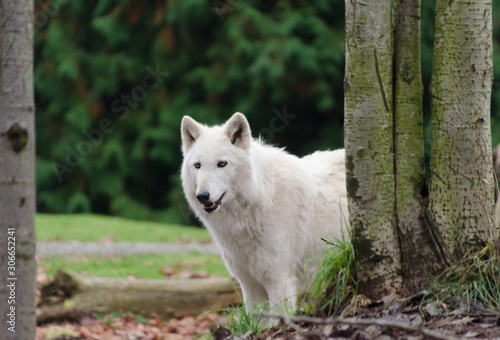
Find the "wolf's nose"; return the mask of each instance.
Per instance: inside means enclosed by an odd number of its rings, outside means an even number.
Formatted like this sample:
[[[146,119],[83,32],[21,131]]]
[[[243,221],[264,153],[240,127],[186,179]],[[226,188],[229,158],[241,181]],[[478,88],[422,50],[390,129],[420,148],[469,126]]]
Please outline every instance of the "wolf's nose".
[[[204,190],[197,193],[196,197],[200,203],[205,203],[209,200],[210,196],[209,192]]]

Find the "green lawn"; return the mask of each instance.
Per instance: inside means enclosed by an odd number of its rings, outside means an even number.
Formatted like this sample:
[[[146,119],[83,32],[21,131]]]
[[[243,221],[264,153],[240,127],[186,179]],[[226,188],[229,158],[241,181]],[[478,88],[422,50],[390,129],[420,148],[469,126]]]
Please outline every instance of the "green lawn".
[[[173,242],[212,241],[206,229],[174,225],[168,225],[149,222],[135,221],[112,217],[96,215],[59,215],[37,214],[35,221],[36,234],[37,240],[64,241],[73,240],[91,242],[97,242],[106,237],[112,236],[115,242]],[[62,256],[42,257],[38,258],[38,266],[43,268],[48,275],[53,276],[60,269],[70,270],[79,273],[86,273],[91,275],[113,277],[121,277],[134,276],[138,278],[147,278],[160,279],[164,277],[161,273],[161,269],[166,266],[175,266],[177,272],[185,271],[190,272],[205,271],[212,275],[229,276],[220,256],[192,252],[186,255],[178,254],[148,254],[124,256]]]
[[[193,252],[186,255],[176,254],[148,254],[125,256],[57,256],[39,259],[38,265],[44,268],[46,274],[52,277],[59,269],[69,270],[74,272],[106,277],[111,277],[124,278],[130,276],[134,276],[138,278],[161,279],[165,277],[161,274],[161,269],[166,266],[174,266],[176,273],[185,272],[194,272],[205,271],[212,275],[223,276],[229,276],[229,275],[219,255],[202,254]]]
[[[76,214],[72,215],[61,215],[37,214],[35,221],[36,234],[37,240],[41,240],[52,241],[56,240],[61,241],[74,240],[92,242],[97,242],[107,236],[113,236],[115,242],[171,242],[210,241],[211,238],[206,229],[174,225],[168,225],[151,222],[136,221],[113,217],[97,215]]]

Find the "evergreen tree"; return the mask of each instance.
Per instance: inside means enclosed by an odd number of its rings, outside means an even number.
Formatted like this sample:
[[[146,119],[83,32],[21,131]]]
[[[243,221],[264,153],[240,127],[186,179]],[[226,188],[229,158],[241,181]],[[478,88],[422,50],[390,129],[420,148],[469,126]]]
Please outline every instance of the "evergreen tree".
[[[238,1],[223,10],[211,2],[196,0],[144,3],[133,1],[93,1],[84,3],[60,2],[57,8],[47,9],[44,1],[36,10],[38,21],[36,79],[37,108],[43,113],[37,118],[37,131],[39,136],[37,177],[39,210],[50,212],[92,212],[183,223],[194,222],[181,190],[178,171],[181,161],[179,128],[182,115],[189,115],[207,124],[219,124],[237,110],[247,114],[255,132],[271,143],[286,146],[291,152],[303,154],[319,149],[343,147],[342,121],[343,15],[334,2],[322,1],[312,4],[305,1],[276,3]],[[331,142],[331,131],[335,131],[335,138]]]
[[[235,111],[243,112],[248,116],[255,135],[259,134],[270,143],[286,147],[290,152],[302,155],[321,149],[335,149],[343,146],[343,130],[344,22],[343,1],[221,1],[185,0],[142,2],[130,0],[87,1],[83,3],[64,0],[35,1],[35,91],[38,114],[36,118],[37,144],[37,202],[39,211],[56,213],[89,212],[183,223],[195,222],[183,197],[178,174],[181,159],[179,129],[182,116],[189,115],[208,124],[222,123]],[[428,89],[431,76],[434,2],[422,2],[422,73],[424,89],[424,117],[427,160],[429,155],[430,99]],[[500,144],[500,91],[493,91],[492,120],[493,141]],[[494,16],[500,14],[500,5],[494,3]],[[284,111],[294,119],[283,119]],[[495,75],[500,77],[500,67],[496,67]],[[493,29],[500,34],[500,23]]]

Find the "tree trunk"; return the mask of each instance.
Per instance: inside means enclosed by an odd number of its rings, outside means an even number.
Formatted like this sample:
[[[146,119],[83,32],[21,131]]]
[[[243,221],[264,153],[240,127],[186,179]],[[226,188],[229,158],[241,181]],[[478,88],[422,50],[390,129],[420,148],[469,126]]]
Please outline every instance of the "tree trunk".
[[[385,295],[399,293],[401,286],[400,253],[396,230],[393,139],[393,109],[392,70],[393,66],[392,25],[392,0],[364,2],[346,0],[346,63],[344,89],[345,93],[345,137],[347,185],[351,231],[356,260],[356,272],[360,292],[375,298]]]
[[[35,200],[34,168],[35,160],[34,109],[33,86],[33,50],[32,46],[33,24],[33,2],[29,0],[20,0],[16,1],[0,1],[0,21],[2,26],[0,35],[0,217],[0,339],[4,340],[12,339],[29,340],[35,338],[35,277],[36,273],[34,224]]]
[[[446,262],[450,264],[459,260],[467,250],[470,242],[481,243],[497,235],[494,226],[494,184],[492,164],[490,126],[490,100],[493,75],[492,48],[492,1],[437,0],[436,19],[432,86],[431,84],[432,102],[431,172],[429,218],[432,222]]]
[[[80,319],[83,313],[97,312],[124,311],[136,312],[146,316],[170,318],[191,315],[199,315],[205,311],[221,309],[229,305],[235,305],[240,303],[240,294],[237,282],[230,278],[221,278],[162,280],[140,279],[132,280],[116,278],[107,278],[59,271],[53,281],[42,288],[41,306],[37,310],[37,322],[43,322],[66,319]]]
[[[437,246],[425,218],[425,214],[427,206],[428,190],[425,175],[423,127],[423,89],[421,73],[420,44],[420,20],[421,4],[420,0],[396,0],[394,4],[394,143],[396,198],[396,217],[401,253],[401,261],[403,280],[403,294],[411,294],[421,290],[428,286],[431,276],[438,271],[443,263]]]

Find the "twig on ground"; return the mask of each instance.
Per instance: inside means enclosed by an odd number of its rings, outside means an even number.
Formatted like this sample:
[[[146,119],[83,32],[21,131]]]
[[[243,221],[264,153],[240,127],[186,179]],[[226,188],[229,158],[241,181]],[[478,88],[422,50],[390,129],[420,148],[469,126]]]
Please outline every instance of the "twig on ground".
[[[435,339],[446,340],[461,340],[453,336],[449,336],[441,333],[430,330],[424,327],[423,324],[413,325],[409,323],[376,319],[343,318],[342,317],[332,318],[323,318],[303,316],[290,316],[281,314],[265,312],[256,312],[255,315],[279,319],[298,332],[306,331],[296,324],[303,322],[319,325],[344,324],[353,325],[374,325],[384,327],[394,327],[409,331],[414,331]]]

